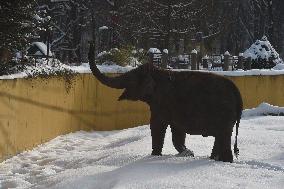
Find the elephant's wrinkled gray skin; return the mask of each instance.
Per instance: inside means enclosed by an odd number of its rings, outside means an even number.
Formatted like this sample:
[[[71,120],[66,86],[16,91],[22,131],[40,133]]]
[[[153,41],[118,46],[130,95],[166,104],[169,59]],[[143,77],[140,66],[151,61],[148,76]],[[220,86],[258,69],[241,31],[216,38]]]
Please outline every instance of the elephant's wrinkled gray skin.
[[[234,125],[236,122],[236,130],[238,131],[243,105],[241,96],[239,91],[233,82],[224,77],[210,73],[193,71],[186,71],[178,72],[159,69],[149,64],[145,64],[135,69],[116,77],[107,77],[99,71],[94,61],[94,52],[92,44],[91,46],[89,56],[90,67],[95,77],[104,84],[110,87],[120,89],[125,89],[118,100],[139,100],[147,103],[150,107],[151,113],[150,126],[152,138],[152,155],[161,155],[167,126],[170,125],[172,133],[172,142],[177,151],[182,155],[186,155],[193,156],[193,152],[186,148],[185,143],[186,133],[194,135],[211,136],[216,137],[210,158],[220,161],[230,162],[234,161],[231,149],[231,136]],[[238,154],[237,141],[235,141],[234,151],[236,155]]]

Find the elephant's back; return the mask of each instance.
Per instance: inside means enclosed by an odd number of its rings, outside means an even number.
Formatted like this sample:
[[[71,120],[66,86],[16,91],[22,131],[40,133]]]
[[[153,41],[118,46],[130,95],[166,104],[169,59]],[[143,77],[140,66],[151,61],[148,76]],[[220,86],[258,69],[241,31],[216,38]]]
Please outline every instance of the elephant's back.
[[[239,92],[237,88],[234,83],[225,77],[213,74],[199,72],[189,73],[191,74],[184,73],[180,76],[176,80],[174,84],[174,93],[173,95],[175,100],[174,104],[176,105],[175,109],[181,114],[179,117],[185,119],[184,122],[189,122],[186,124],[190,125],[191,129],[195,128],[206,127],[207,129],[214,128],[214,129],[219,128],[227,127],[229,125],[233,125],[237,119],[240,113],[238,109],[242,109],[242,103]]]

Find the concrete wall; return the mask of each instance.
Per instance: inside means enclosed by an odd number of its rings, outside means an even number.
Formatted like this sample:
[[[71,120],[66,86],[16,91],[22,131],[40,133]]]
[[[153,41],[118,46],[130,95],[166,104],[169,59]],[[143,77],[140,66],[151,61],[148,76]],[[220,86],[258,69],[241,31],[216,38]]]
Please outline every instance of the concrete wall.
[[[81,74],[75,76],[71,83],[59,77],[52,77],[48,79],[39,78],[30,79],[0,80],[0,160],[5,159],[22,151],[30,149],[59,135],[80,130],[112,130],[132,127],[149,123],[149,109],[147,105],[141,102],[117,101],[118,97],[122,91],[108,88],[102,85],[90,74]],[[238,86],[243,96],[245,108],[250,108],[255,107],[262,102],[267,102],[274,105],[284,106],[284,75],[278,75],[276,76],[252,76],[230,77]]]

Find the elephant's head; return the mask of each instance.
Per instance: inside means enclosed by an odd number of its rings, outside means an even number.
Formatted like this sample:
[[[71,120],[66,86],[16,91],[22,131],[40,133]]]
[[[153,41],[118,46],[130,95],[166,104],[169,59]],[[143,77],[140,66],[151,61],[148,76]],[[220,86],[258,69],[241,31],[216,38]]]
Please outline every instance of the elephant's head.
[[[119,76],[115,77],[109,77],[101,73],[97,67],[94,60],[94,48],[92,44],[90,46],[89,56],[89,60],[90,68],[91,69],[94,76],[102,83],[108,86],[109,87],[119,89],[125,89],[121,96],[120,96],[118,100],[134,100],[149,101],[154,91],[155,87],[155,82],[151,75],[152,75],[150,71],[154,69],[153,67],[148,64],[145,64],[137,68]]]

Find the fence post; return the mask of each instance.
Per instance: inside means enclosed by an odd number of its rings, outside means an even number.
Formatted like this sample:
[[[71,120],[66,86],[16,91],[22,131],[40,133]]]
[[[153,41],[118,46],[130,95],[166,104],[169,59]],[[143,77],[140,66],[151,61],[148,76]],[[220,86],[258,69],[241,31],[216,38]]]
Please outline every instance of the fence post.
[[[206,55],[205,55],[202,60],[202,64],[203,70],[204,68],[208,69],[208,61],[209,57]]]
[[[154,54],[151,52],[149,52],[148,55],[149,64],[152,65],[153,65],[154,58]]]
[[[244,69],[244,65],[243,62],[244,60],[243,53],[239,53],[238,60],[237,69]]]
[[[251,66],[252,60],[250,53],[249,55],[246,59],[245,64],[245,70],[251,70]]]
[[[230,54],[227,50],[224,54],[224,71],[228,71],[229,69],[229,62]]]
[[[191,70],[197,70],[198,66],[197,61],[197,52],[195,49],[191,51]]]
[[[168,64],[168,60],[169,62],[168,57],[168,50],[167,49],[163,49],[162,53],[161,68],[166,69]]]

